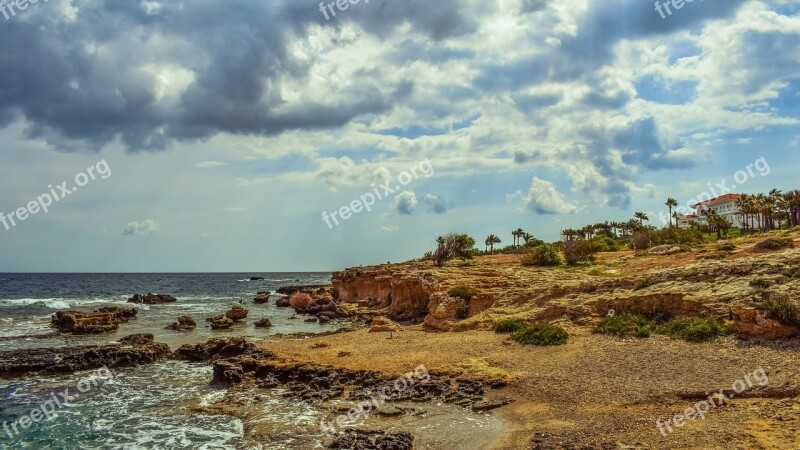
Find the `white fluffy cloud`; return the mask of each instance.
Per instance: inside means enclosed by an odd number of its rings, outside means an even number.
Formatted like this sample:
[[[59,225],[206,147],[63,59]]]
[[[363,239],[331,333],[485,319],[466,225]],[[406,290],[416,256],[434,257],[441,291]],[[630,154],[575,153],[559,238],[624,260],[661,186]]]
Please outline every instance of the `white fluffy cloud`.
[[[562,194],[558,191],[553,183],[533,176],[530,188],[527,194],[517,193],[528,209],[539,214],[572,214],[578,212],[578,206],[567,201]]]
[[[160,227],[158,223],[151,219],[147,219],[140,222],[136,221],[128,223],[125,227],[123,231],[123,235],[149,235],[159,231]]]

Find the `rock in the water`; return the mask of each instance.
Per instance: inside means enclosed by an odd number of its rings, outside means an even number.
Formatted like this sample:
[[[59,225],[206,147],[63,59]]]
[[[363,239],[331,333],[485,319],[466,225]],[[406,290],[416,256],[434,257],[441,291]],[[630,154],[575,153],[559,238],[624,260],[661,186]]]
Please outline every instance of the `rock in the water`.
[[[252,276],[251,278],[250,276],[250,281],[258,281],[263,280],[266,278],[257,276]]]
[[[234,325],[234,321],[227,317],[220,317],[212,320],[210,325],[212,329],[217,330],[221,330],[230,328]]]
[[[232,337],[230,338],[215,338],[203,343],[194,345],[190,344],[186,344],[180,347],[172,356],[176,359],[197,362],[203,362],[215,359],[226,359],[245,355],[267,359],[273,359],[275,355],[267,351],[256,348],[253,344],[247,343],[245,339],[240,337]]]
[[[291,305],[289,301],[289,297],[280,297],[276,302],[276,306],[279,307],[290,307]]]
[[[196,324],[194,320],[189,316],[180,316],[177,322],[170,325],[165,328],[177,331],[190,331],[196,328]]]
[[[149,344],[154,342],[154,334],[135,334],[124,337],[119,340],[120,344],[128,346],[140,346]]]
[[[160,304],[176,302],[178,299],[170,295],[149,293],[145,295],[136,294],[129,298],[127,302],[134,303],[156,305]]]
[[[254,299],[254,303],[257,304],[267,304],[270,298],[270,294],[268,293],[259,293]]]
[[[62,374],[104,367],[110,368],[135,366],[154,362],[165,358],[171,353],[168,344],[152,342],[152,335],[134,335],[119,340],[126,345],[95,345],[75,347],[29,349],[0,352],[0,377],[8,377],[29,374]]]
[[[73,310],[56,312],[52,317],[51,321],[51,325],[59,331],[63,333],[82,334],[96,334],[109,332],[117,330],[120,323],[127,322],[130,318],[135,317],[138,312],[137,308],[126,308],[106,307],[90,312],[75,311]]]
[[[254,324],[258,328],[267,328],[272,326],[271,321],[267,318],[263,318]]]
[[[248,310],[239,305],[234,305],[230,311],[226,312],[225,316],[235,322],[237,322],[246,318],[248,314]]]

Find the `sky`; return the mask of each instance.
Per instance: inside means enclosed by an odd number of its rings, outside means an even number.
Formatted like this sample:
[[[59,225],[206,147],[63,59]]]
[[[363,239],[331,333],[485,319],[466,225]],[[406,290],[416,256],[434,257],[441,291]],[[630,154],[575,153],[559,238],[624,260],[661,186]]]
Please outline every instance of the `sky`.
[[[0,198],[0,272],[201,272],[332,271],[352,266],[409,260],[433,248],[436,236],[450,232],[469,233],[480,243],[491,233],[511,244],[511,231],[520,227],[544,240],[557,240],[561,229],[601,221],[630,219],[635,211],[646,211],[655,226],[669,196],[685,205],[705,191],[753,193],[800,188],[800,0],[709,0],[686,3],[679,9],[641,0],[377,0],[325,5],[309,0],[104,0],[48,0],[17,9],[0,8]]]

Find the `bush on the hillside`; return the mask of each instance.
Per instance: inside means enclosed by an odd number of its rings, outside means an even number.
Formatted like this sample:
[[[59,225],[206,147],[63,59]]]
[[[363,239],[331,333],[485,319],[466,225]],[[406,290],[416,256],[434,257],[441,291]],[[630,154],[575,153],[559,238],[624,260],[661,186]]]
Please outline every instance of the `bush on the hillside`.
[[[800,301],[791,298],[785,294],[771,294],[762,304],[757,306],[757,309],[764,312],[768,318],[775,320],[785,325],[800,328]]]
[[[771,285],[770,281],[764,278],[760,277],[750,280],[749,285],[752,287],[760,289],[765,289],[770,287]]]
[[[648,337],[650,334],[650,322],[645,316],[620,314],[619,315],[609,316],[605,317],[596,327],[592,332],[596,334],[604,334],[619,337],[626,337],[630,336],[643,337]]]
[[[465,260],[473,258],[477,250],[474,248],[475,244],[475,239],[465,234],[451,233],[437,238],[437,248],[431,253],[431,257],[437,267],[441,267],[450,259],[458,258]]]
[[[584,261],[593,261],[596,253],[597,253],[597,246],[589,240],[577,239],[571,240],[562,241],[561,246],[566,263],[571,266]]]
[[[511,339],[521,344],[528,345],[537,345],[541,346],[560,345],[566,344],[568,339],[568,333],[562,328],[556,325],[544,324],[535,324],[522,329],[515,332],[511,335]]]
[[[656,332],[660,334],[664,334],[675,338],[697,343],[702,342],[707,342],[730,333],[730,329],[721,322],[711,318],[699,318],[695,317],[667,322],[657,327]]]
[[[606,236],[595,236],[590,239],[586,240],[587,245],[589,249],[595,253],[602,252],[615,252],[621,250],[623,244],[617,239],[612,237]]]
[[[736,245],[730,242],[726,242],[719,244],[717,247],[717,251],[723,251],[728,252],[736,250]]]
[[[460,298],[468,302],[480,292],[476,288],[465,286],[457,286],[448,290],[447,294],[452,297]]]
[[[559,266],[562,262],[557,249],[554,245],[545,243],[533,248],[522,260],[522,264],[528,266]]]
[[[783,237],[776,237],[767,239],[755,245],[756,248],[762,250],[780,250],[793,247],[793,243],[792,239]]]
[[[507,319],[499,321],[494,327],[494,331],[497,333],[513,333],[519,331],[527,326],[524,322],[514,319]]]
[[[631,239],[631,245],[634,250],[644,250],[654,246],[667,245],[694,245],[703,243],[702,234],[699,230],[693,229],[668,228],[664,229],[656,229],[645,227],[635,231]]]

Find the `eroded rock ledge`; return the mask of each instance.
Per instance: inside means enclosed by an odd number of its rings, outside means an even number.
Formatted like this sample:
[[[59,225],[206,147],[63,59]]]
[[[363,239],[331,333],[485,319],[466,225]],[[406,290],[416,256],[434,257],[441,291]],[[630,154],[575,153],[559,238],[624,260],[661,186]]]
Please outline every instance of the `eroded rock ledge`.
[[[78,335],[91,334],[98,334],[105,333],[117,330],[120,323],[123,323],[136,316],[138,309],[133,308],[105,307],[90,312],[70,310],[66,311],[59,311],[53,314],[51,321],[52,326],[62,333],[70,333]]]
[[[5,378],[31,374],[45,375],[52,374],[65,374],[83,370],[95,369],[103,367],[111,368],[136,366],[155,362],[169,356],[171,352],[167,344],[154,342],[152,334],[130,335],[120,340],[120,345],[96,345],[61,348],[50,348],[28,349],[0,352],[0,376]]]

